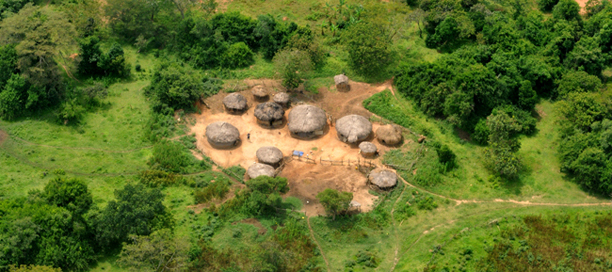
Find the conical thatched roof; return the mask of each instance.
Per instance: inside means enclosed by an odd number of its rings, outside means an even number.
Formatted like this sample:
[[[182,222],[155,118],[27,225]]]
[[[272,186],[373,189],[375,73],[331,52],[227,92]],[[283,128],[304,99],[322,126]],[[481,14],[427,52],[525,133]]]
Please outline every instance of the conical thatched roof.
[[[338,137],[343,141],[349,143],[356,143],[360,141],[365,140],[371,134],[372,130],[372,125],[369,120],[362,116],[358,115],[348,115],[341,118],[336,121],[336,129],[338,133]]]
[[[376,136],[381,143],[389,145],[394,145],[400,143],[402,140],[402,135],[401,128],[398,127],[393,125],[388,124],[383,126],[379,127],[376,132]]]
[[[263,86],[259,85],[255,86],[254,86],[252,90],[252,94],[257,98],[264,98],[269,95],[268,94]]]
[[[290,112],[288,116],[288,126],[290,131],[294,133],[310,133],[316,131],[323,130],[327,123],[327,117],[325,111],[315,106],[309,105],[301,105],[293,108]]]
[[[220,145],[232,145],[236,143],[236,142],[240,140],[240,134],[237,128],[230,124],[226,122],[214,122],[207,126],[206,131],[206,136],[209,142],[213,144]]]
[[[250,178],[255,178],[259,176],[268,176],[272,177],[275,175],[275,171],[273,167],[269,165],[260,163],[254,163],[248,168],[247,173]]]
[[[372,153],[376,153],[377,149],[377,146],[370,142],[364,142],[366,141],[359,143],[359,147],[361,152],[370,154]]]
[[[336,85],[343,84],[348,84],[349,82],[349,80],[347,76],[343,74],[338,75],[334,76],[334,80]]]
[[[396,186],[397,182],[397,175],[393,172],[389,170],[379,169],[377,169],[372,171],[369,175],[369,181],[373,184],[377,186],[381,189],[388,189],[393,187]]]
[[[258,105],[255,109],[254,114],[259,120],[264,121],[272,121],[279,120],[283,119],[285,111],[284,110],[282,106],[274,102],[265,102],[267,103],[262,103]]]
[[[247,102],[246,98],[242,95],[238,93],[232,93],[228,95],[223,99],[223,103],[226,108],[232,110],[236,110],[241,111],[247,108]]]
[[[261,163],[263,163],[271,165],[275,165],[279,163],[283,158],[283,154],[280,149],[277,148],[272,146],[266,146],[259,148],[256,153],[256,155],[258,159]]]
[[[290,98],[289,94],[288,94],[284,92],[279,92],[281,93],[276,93],[273,98],[273,101],[282,105],[286,104],[289,102]]]

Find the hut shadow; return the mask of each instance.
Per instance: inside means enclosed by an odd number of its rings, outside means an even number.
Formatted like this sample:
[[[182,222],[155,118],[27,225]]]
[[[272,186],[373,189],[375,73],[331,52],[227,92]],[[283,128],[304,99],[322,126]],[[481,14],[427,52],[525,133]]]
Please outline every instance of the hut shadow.
[[[242,136],[234,145],[230,146],[221,146],[214,144],[207,140],[208,144],[213,148],[217,150],[231,151],[237,149],[241,147],[243,143]]]
[[[331,128],[329,124],[326,124],[322,134],[311,138],[305,138],[297,136],[296,136],[292,133],[290,133],[291,137],[292,137],[301,141],[315,141],[320,139],[330,133]]]

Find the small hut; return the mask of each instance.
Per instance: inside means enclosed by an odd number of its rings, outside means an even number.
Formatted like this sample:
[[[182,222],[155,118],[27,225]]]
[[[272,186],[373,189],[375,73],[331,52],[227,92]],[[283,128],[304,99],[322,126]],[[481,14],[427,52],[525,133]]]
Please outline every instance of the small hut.
[[[257,119],[257,123],[263,127],[274,128],[281,127],[283,124],[284,114],[285,112],[282,106],[274,102],[266,102],[258,105],[255,109],[254,114]]]
[[[395,145],[399,144],[402,140],[402,132],[400,127],[393,125],[389,124],[379,127],[376,132],[376,136],[381,143],[387,145]]]
[[[246,111],[247,107],[247,102],[246,98],[242,95],[238,93],[231,93],[224,98],[223,101],[226,111],[236,114],[240,114]]]
[[[391,189],[396,186],[397,182],[397,175],[393,172],[389,170],[383,169],[376,169],[369,173],[368,179],[371,184],[375,185],[379,188],[383,190],[387,190]]]
[[[335,84],[338,91],[346,92],[350,91],[350,89],[349,80],[347,76],[343,74],[339,74],[341,75],[336,75],[334,78]]]
[[[337,132],[338,138],[342,141],[347,143],[354,144],[364,140],[369,137],[372,131],[372,125],[368,119],[362,116],[358,115],[347,115],[337,120],[335,125]]]
[[[230,124],[226,122],[214,122],[206,127],[206,131],[205,134],[208,141],[213,147],[222,149],[225,148],[231,148],[240,145],[240,134],[237,128]]]
[[[254,97],[257,101],[264,101],[268,98],[268,94],[264,87],[260,85],[253,86],[252,93]]]
[[[378,150],[377,149],[376,145],[370,142],[364,142],[366,141],[359,143],[359,147],[361,155],[365,158],[371,158],[375,156],[376,156]]]
[[[311,139],[323,135],[327,125],[327,117],[325,111],[315,106],[309,105],[301,105],[293,108],[288,115],[288,125],[291,135],[296,138],[305,139]]]
[[[248,168],[247,172],[248,176],[252,179],[256,178],[260,176],[265,176],[274,177],[275,173],[275,169],[271,166],[266,164],[258,163],[254,163]]]
[[[259,148],[256,153],[256,155],[260,163],[266,164],[270,165],[274,167],[278,167],[283,159],[283,154],[280,149],[277,148],[272,146],[266,146]]]
[[[273,98],[273,100],[276,104],[277,103],[285,108],[289,108],[290,106],[290,95],[284,92],[279,92],[281,93],[276,93]]]

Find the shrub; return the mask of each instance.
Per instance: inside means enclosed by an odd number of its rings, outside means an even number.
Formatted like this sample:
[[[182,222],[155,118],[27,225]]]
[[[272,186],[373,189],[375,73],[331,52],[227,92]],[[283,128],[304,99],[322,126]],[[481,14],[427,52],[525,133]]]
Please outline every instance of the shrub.
[[[229,182],[221,180],[212,182],[203,188],[195,191],[194,196],[196,204],[205,203],[215,198],[218,199],[222,199],[226,196],[230,189]]]
[[[538,6],[542,12],[548,12],[552,11],[553,7],[560,1],[558,0],[538,0]]]
[[[180,143],[164,140],[153,146],[153,156],[148,163],[153,168],[162,169],[160,170],[176,173],[186,173],[186,168],[192,164],[192,161],[182,145]]]
[[[232,69],[246,67],[250,65],[254,62],[253,57],[253,53],[249,47],[243,42],[239,42],[231,45],[225,53],[221,60],[221,66],[223,67]]]
[[[489,129],[486,123],[486,119],[480,119],[476,125],[474,129],[474,133],[472,134],[472,138],[479,144],[484,145],[487,143],[489,136]]]
[[[417,208],[421,210],[432,210],[437,208],[438,204],[435,202],[433,197],[428,195],[429,196],[418,195],[420,196],[415,197],[415,198],[414,202],[417,204]]]
[[[318,194],[317,195],[317,199],[323,206],[328,214],[332,215],[333,219],[331,220],[335,220],[336,215],[340,214],[349,209],[349,205],[353,198],[353,194],[349,192],[340,192],[336,190],[328,188]]]
[[[183,178],[179,175],[160,170],[145,170],[147,171],[140,172],[138,177],[140,182],[145,185],[149,187],[167,186],[171,186],[183,181]]]

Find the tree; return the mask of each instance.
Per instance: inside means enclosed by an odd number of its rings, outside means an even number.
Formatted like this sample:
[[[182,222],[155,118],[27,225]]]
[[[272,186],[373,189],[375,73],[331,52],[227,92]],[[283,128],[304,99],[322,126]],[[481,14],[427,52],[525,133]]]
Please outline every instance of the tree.
[[[584,71],[569,71],[563,75],[563,77],[556,82],[557,87],[556,93],[558,97],[563,98],[567,95],[571,93],[578,92],[596,92],[600,90],[603,86],[601,81],[598,77],[594,75],[590,75]]]
[[[157,68],[151,80],[151,85],[144,91],[147,95],[152,96],[162,105],[171,109],[188,109],[192,107],[193,103],[208,91],[216,93],[216,90],[209,90],[204,87],[204,78],[195,70],[186,68],[174,62],[162,62]],[[162,107],[155,109],[160,112]]]
[[[231,45],[225,53],[221,60],[221,66],[227,68],[233,69],[246,67],[250,65],[254,62],[253,53],[249,47],[243,42],[239,42]]]
[[[282,203],[282,199],[279,195],[286,193],[289,189],[287,179],[278,177],[274,178],[265,176],[260,176],[256,178],[249,180],[246,184],[250,191],[247,193],[248,197],[243,209],[247,214],[260,215],[267,215],[276,214],[278,209]]]
[[[383,27],[374,23],[364,21],[353,25],[345,32],[347,50],[349,54],[349,64],[352,69],[360,75],[372,77],[377,76],[385,71],[391,59],[391,52],[388,46],[391,42],[387,30]]]
[[[81,60],[79,61],[78,66],[78,72],[82,75],[100,75],[103,71],[98,65],[103,55],[99,45],[100,39],[96,36],[92,36],[83,39],[79,42],[80,48],[80,52],[79,56]]]
[[[303,82],[302,77],[313,69],[310,56],[305,52],[293,49],[286,49],[277,53],[274,58],[273,61],[278,72],[280,73],[283,80],[281,84],[289,90],[295,90]]]
[[[600,47],[597,39],[591,37],[585,36],[580,39],[576,44],[574,48],[568,55],[566,59],[567,66],[574,69],[579,69],[583,70],[592,75],[599,76],[605,65],[605,58]]]
[[[130,243],[124,243],[123,247],[120,254],[117,263],[123,266],[129,267],[131,271],[152,271],[161,272],[184,271],[188,261],[187,251],[189,250],[189,243],[185,240],[174,236],[170,230],[166,229],[162,229],[152,233],[148,236],[142,236],[132,235],[129,239]]]
[[[419,8],[414,10],[409,14],[409,21],[414,22],[417,24],[419,31],[419,37],[422,38],[422,25],[424,20],[426,16],[426,12]]]
[[[32,0],[4,0],[0,1],[0,21],[14,14],[19,12],[26,4],[35,2]]]
[[[332,216],[332,220],[335,220],[336,215],[340,214],[348,210],[350,203],[353,198],[353,194],[349,192],[340,192],[336,190],[328,188],[318,194],[317,193],[317,198],[322,205],[327,213]]]
[[[488,166],[499,175],[512,178],[516,176],[520,170],[521,161],[520,160],[516,153],[520,148],[520,144],[513,136],[522,129],[516,120],[503,111],[498,111],[497,113],[490,115],[487,119],[487,125],[489,129],[489,146],[485,150],[485,156],[487,159]]]
[[[548,12],[550,12],[555,6],[560,1],[558,0],[538,0],[537,2],[539,7],[541,11]]]
[[[74,39],[77,35],[73,26],[62,12],[57,11],[51,6],[38,7],[28,4],[15,15],[0,22],[0,45],[16,44],[15,49],[18,57],[17,62],[18,69],[31,85],[37,87],[30,90],[25,104],[27,109],[43,105],[62,96],[62,80],[56,59],[64,57],[62,53],[72,48],[76,44]]]
[[[131,67],[125,60],[124,52],[122,48],[119,44],[115,42],[111,47],[107,53],[101,56],[100,61],[98,65],[106,75],[114,76],[119,77],[129,77],[131,71]]]
[[[27,105],[28,99],[28,95],[29,85],[26,81],[21,75],[17,74],[12,74],[12,75],[5,84],[3,89],[0,89],[0,116],[4,119],[10,120],[15,118],[21,115],[25,110]]]
[[[53,179],[45,186],[43,195],[50,204],[65,208],[70,211],[75,215],[79,216],[82,215],[89,210],[93,202],[91,194],[88,190],[87,186],[84,181],[74,178],[67,179],[62,177],[58,177]]]
[[[184,152],[182,144],[171,141],[163,140],[153,146],[153,155],[148,163],[154,168],[158,168],[167,171],[175,173],[184,173],[186,167],[190,165],[190,159],[189,155]]]
[[[117,34],[129,41],[133,43],[139,35],[143,35],[146,39],[150,39],[154,38],[159,45],[164,45],[166,36],[164,36],[167,32],[167,28],[172,21],[172,16],[167,20],[159,20],[160,13],[164,11],[171,10],[172,1],[148,0],[107,0],[104,6],[104,10],[108,20],[110,28]]]
[[[557,4],[553,7],[553,18],[558,20],[575,21],[579,23],[583,22],[580,13],[580,5],[574,0],[559,0]]]
[[[134,185],[128,184],[122,189],[115,191],[115,200],[109,201],[106,207],[98,214],[92,216],[93,226],[97,227],[96,237],[99,243],[106,248],[118,245],[122,242],[126,242],[129,235],[148,235],[158,229],[173,226],[172,218],[168,210],[163,203],[164,196],[159,189],[148,189],[141,184]]]

